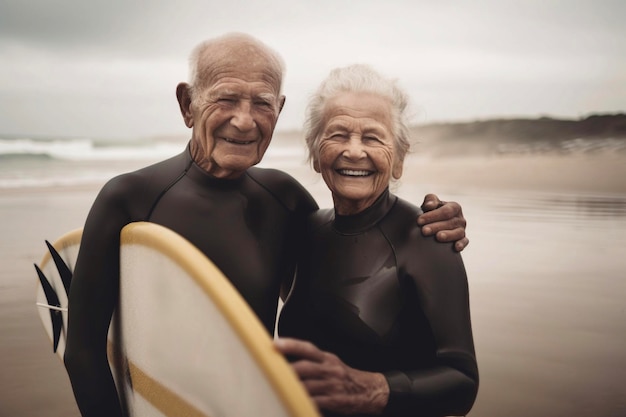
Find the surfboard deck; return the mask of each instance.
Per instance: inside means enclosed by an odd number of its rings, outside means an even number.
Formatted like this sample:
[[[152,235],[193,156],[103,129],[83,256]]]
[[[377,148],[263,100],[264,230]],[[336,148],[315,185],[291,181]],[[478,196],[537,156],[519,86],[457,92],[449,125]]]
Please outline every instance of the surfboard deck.
[[[182,237],[169,229],[152,223],[139,222],[127,225],[121,232],[120,263],[120,299],[109,333],[109,358],[123,406],[129,416],[196,416],[200,417],[229,416],[263,416],[320,417],[315,407],[291,367],[273,347],[272,339],[251,309],[230,282],[208,258]],[[71,277],[80,246],[81,230],[73,230],[51,244],[38,267],[37,301],[40,319],[59,357],[63,357],[67,324],[67,306],[68,270]],[[51,297],[46,282],[56,295],[57,301]]]

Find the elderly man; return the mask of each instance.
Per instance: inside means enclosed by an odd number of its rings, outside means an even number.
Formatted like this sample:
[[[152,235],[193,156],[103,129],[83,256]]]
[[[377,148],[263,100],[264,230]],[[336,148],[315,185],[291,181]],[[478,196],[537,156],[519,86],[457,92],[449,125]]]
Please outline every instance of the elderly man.
[[[246,35],[233,34],[205,42],[196,48],[192,55],[191,85],[180,83],[176,91],[183,119],[192,132],[188,148],[178,156],[134,172],[121,175],[109,181],[98,195],[87,218],[69,297],[69,318],[65,361],[79,408],[84,416],[121,416],[121,410],[106,354],[106,340],[109,324],[118,299],[119,275],[119,238],[121,229],[127,224],[136,221],[149,221],[163,225],[179,233],[206,254],[229,278],[258,316],[269,332],[273,332],[279,288],[292,280],[299,247],[299,238],[307,215],[317,209],[316,203],[301,185],[290,176],[277,170],[253,168],[262,158],[269,144],[285,99],[281,92],[283,64],[279,56],[260,42]],[[448,203],[420,221],[435,221],[430,227],[432,232],[448,228],[447,241],[457,241],[457,250],[467,245],[462,215],[458,204]],[[429,203],[436,207],[438,201],[434,198]]]

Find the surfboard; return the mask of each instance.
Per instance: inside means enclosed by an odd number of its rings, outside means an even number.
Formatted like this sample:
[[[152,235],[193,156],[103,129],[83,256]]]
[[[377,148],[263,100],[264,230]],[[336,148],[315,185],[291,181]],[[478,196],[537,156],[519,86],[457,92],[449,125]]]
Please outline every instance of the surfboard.
[[[121,232],[120,261],[120,299],[110,327],[108,353],[122,405],[129,416],[188,416],[193,417],[238,416],[266,416],[319,417],[319,413],[288,363],[273,346],[272,339],[249,306],[219,269],[193,245],[170,229],[151,223],[140,222],[127,225]],[[63,357],[67,324],[67,294],[78,253],[82,231],[78,229],[67,233],[51,244],[47,241],[48,250],[36,267],[38,279],[36,296],[40,319],[57,355]]]

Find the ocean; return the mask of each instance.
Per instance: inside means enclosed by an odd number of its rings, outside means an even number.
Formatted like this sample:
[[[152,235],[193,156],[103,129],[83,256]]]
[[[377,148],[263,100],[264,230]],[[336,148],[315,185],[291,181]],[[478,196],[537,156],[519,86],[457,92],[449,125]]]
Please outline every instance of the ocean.
[[[59,186],[82,186],[100,184],[118,174],[139,168],[178,154],[186,147],[186,140],[166,138],[113,140],[109,139],[64,138],[0,137],[0,189],[22,189]],[[297,143],[292,145],[270,147],[261,166],[276,163],[290,165],[302,165],[305,159],[303,146]]]

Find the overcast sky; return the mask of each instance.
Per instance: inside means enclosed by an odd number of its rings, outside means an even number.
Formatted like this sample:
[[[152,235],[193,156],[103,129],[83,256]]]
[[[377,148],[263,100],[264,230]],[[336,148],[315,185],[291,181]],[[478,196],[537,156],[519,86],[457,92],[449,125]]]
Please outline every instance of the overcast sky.
[[[222,0],[0,0],[0,134],[122,138],[166,134],[187,134],[174,95],[176,83],[187,80],[187,55],[200,40],[232,31],[242,31],[254,35],[281,53],[287,64],[285,91],[287,101],[278,129],[300,128],[307,97],[332,67],[359,62],[371,64],[384,74],[396,78],[410,94],[416,122],[452,121],[494,117],[535,117],[541,115],[576,118],[592,113],[626,111],[626,0],[518,1],[494,0],[459,1],[383,0],[266,0],[260,1]]]

